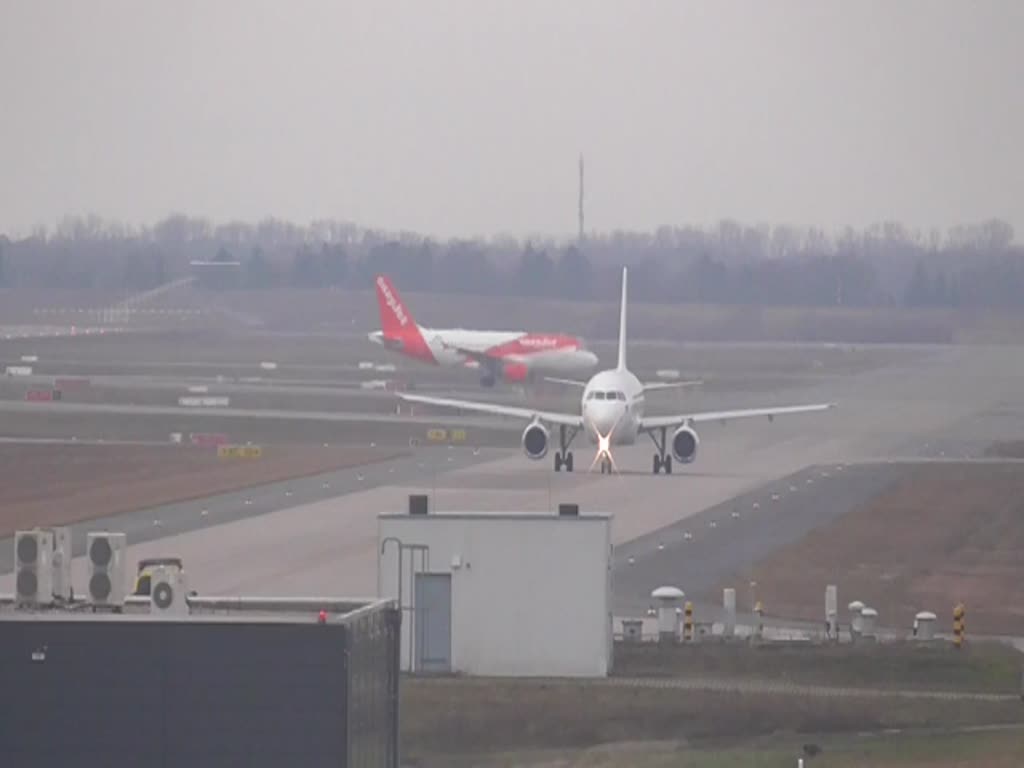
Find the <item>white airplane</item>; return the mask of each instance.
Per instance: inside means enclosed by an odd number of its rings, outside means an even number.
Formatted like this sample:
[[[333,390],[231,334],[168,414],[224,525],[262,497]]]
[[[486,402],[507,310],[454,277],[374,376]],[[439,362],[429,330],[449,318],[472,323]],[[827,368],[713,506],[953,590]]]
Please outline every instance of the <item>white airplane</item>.
[[[573,471],[573,455],[570,449],[573,439],[581,430],[598,449],[591,467],[600,462],[602,473],[611,472],[614,466],[611,450],[612,446],[633,445],[640,434],[648,434],[657,449],[653,461],[653,473],[671,473],[673,461],[689,465],[696,457],[700,440],[693,426],[706,422],[723,422],[739,418],[766,417],[770,420],[779,415],[821,411],[835,407],[834,403],[704,412],[662,416],[644,416],[645,392],[692,384],[693,382],[665,383],[642,383],[626,366],[627,269],[623,268],[617,367],[596,373],[588,382],[557,380],[583,388],[580,413],[571,414],[534,410],[529,408],[428,396],[398,393],[407,401],[454,408],[472,412],[521,418],[529,422],[522,435],[522,447],[528,459],[539,460],[547,454],[549,442],[548,424],[559,428],[560,446],[554,457],[554,471]]]

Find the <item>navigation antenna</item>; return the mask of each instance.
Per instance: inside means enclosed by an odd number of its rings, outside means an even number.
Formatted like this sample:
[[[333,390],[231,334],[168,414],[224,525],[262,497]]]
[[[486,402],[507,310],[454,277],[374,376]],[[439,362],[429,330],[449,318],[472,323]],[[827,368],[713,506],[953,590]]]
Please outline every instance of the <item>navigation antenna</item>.
[[[582,152],[579,157],[579,179],[578,202],[578,224],[579,228],[578,237],[578,243],[582,246],[584,238],[584,161]]]

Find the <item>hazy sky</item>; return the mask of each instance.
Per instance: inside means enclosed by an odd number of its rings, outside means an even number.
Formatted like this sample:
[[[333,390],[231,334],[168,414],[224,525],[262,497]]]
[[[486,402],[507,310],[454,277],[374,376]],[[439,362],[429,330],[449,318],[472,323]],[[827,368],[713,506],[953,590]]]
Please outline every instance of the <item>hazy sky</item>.
[[[1024,1],[1000,0],[664,0],[431,0],[343,2],[228,0],[0,0],[0,231],[21,235],[66,213],[94,213],[140,224],[179,211],[225,220],[273,215],[304,223],[321,216],[437,235],[575,232],[578,153],[586,155],[588,229],[651,228],[664,224],[711,223],[723,218],[835,228],[893,218],[923,229],[998,215],[1024,232]]]

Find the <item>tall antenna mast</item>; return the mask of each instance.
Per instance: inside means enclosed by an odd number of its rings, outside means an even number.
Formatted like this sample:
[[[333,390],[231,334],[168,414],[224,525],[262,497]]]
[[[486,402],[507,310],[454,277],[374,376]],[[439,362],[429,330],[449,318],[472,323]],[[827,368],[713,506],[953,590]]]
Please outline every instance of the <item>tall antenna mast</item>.
[[[579,183],[578,216],[578,227],[579,225],[578,240],[579,244],[582,245],[584,238],[584,162],[582,152],[579,157]]]

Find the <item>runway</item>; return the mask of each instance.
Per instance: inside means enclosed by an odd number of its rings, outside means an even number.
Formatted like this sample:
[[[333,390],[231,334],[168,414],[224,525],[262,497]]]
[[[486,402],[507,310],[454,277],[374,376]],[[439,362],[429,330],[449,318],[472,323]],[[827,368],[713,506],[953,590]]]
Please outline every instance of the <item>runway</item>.
[[[721,595],[710,592],[736,573],[804,535],[810,529],[831,522],[886,489],[904,475],[906,464],[825,464],[807,468],[729,500],[666,527],[626,542],[615,549],[613,564],[615,579],[613,609],[616,615],[642,615],[653,602],[649,597],[652,590],[663,585],[684,587],[689,600],[710,605],[721,605]],[[738,607],[751,611],[749,584],[734,582],[728,585],[736,589]],[[701,620],[718,620],[718,616],[702,605]]]
[[[323,503],[344,495],[365,493],[394,482],[395,477],[417,478],[429,491],[436,475],[487,461],[497,453],[491,449],[443,448],[425,450],[412,457],[387,460],[362,466],[216,495],[204,499],[171,504],[71,525],[75,561],[76,577],[84,577],[84,559],[86,535],[89,531],[108,530],[126,533],[130,546],[132,563],[143,555],[136,554],[138,546],[156,542],[161,552],[173,547],[174,537],[204,531],[210,540],[218,526],[231,529],[231,524],[269,514]],[[0,572],[6,575],[0,579],[0,590],[11,589],[10,574],[13,569],[13,538],[0,538]],[[344,527],[346,521],[340,518],[339,523]],[[185,561],[191,568],[192,562],[190,558]],[[404,504],[394,508],[400,511]]]
[[[913,360],[762,396],[701,393],[700,405],[724,402],[737,408],[757,404],[835,401],[840,407],[831,412],[703,427],[698,460],[670,477],[650,475],[652,450],[646,442],[614,453],[621,473],[610,477],[586,473],[593,447],[577,442],[576,474],[552,473],[550,461],[528,462],[518,449],[519,423],[503,422],[509,433],[508,450],[484,449],[476,456],[465,450],[423,449],[412,459],[361,472],[352,469],[331,476],[328,489],[314,479],[297,483],[288,497],[283,485],[142,513],[112,523],[130,531],[130,560],[163,553],[184,557],[192,586],[204,593],[267,595],[302,594],[372,594],[376,588],[376,516],[404,509],[409,492],[430,492],[434,511],[553,511],[560,501],[579,502],[582,512],[613,512],[615,611],[644,610],[650,589],[670,582],[695,595],[733,568],[797,538],[883,488],[899,468],[857,468],[855,464],[884,462],[885,457],[927,456],[953,458],[975,455],[986,441],[1024,433],[1024,357],[1011,348],[940,347]],[[346,420],[353,414],[307,413],[297,418]],[[295,412],[261,412],[255,418],[297,419]],[[830,466],[847,466],[831,476],[805,480]],[[39,405],[17,403],[0,406],[34,410]],[[10,591],[10,575],[0,580],[0,591]],[[185,408],[139,410],[181,413]],[[679,540],[690,529],[695,539]],[[730,514],[739,505],[739,519]]]

